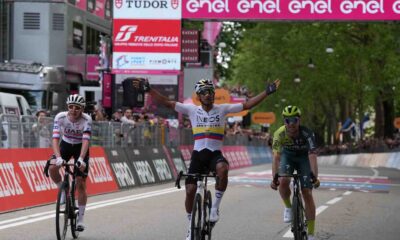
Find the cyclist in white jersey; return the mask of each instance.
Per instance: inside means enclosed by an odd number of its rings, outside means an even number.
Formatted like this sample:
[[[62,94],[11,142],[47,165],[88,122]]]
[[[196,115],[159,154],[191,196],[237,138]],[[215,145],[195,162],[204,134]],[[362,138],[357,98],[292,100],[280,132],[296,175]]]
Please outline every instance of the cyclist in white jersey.
[[[83,231],[85,227],[83,220],[87,200],[86,183],[86,179],[89,168],[89,145],[91,133],[91,129],[92,121],[91,117],[83,112],[85,105],[85,101],[83,97],[77,94],[69,96],[67,100],[68,111],[58,113],[54,119],[53,136],[52,144],[54,153],[54,157],[56,161],[55,165],[51,165],[49,168],[50,177],[60,189],[62,183],[59,169],[64,162],[68,162],[72,156],[75,162],[79,167],[79,171],[76,178],[76,185],[78,193],[78,198],[79,214],[76,231]],[[64,195],[62,199],[66,199]]]
[[[137,82],[136,87],[143,85],[145,91],[150,93],[155,100],[170,108],[174,109],[178,112],[189,116],[192,127],[194,139],[194,147],[188,173],[207,173],[210,171],[215,171],[218,177],[215,194],[215,200],[213,203],[210,215],[210,222],[217,222],[219,219],[219,208],[223,194],[227,188],[229,164],[222,154],[221,149],[223,142],[225,123],[225,115],[229,113],[234,113],[249,109],[255,106],[268,96],[276,91],[280,84],[280,80],[275,80],[274,83],[267,85],[266,89],[254,97],[249,99],[245,103],[229,104],[214,104],[215,90],[213,83],[208,79],[200,79],[195,86],[195,91],[201,104],[199,107],[193,104],[185,104],[169,100],[169,99],[150,87],[148,80],[143,83]],[[185,206],[189,223],[189,227],[187,239],[190,239],[190,221],[194,198],[197,186],[193,178],[187,178],[185,183],[186,187],[186,195]]]

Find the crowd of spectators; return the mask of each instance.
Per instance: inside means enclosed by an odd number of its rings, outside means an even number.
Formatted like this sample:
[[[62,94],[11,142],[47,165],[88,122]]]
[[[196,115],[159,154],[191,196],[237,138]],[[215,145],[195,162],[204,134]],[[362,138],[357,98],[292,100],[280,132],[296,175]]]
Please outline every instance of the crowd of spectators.
[[[400,151],[400,134],[396,133],[393,138],[379,138],[381,139],[375,138],[365,138],[356,142],[350,142],[337,144],[329,145],[324,146],[319,149],[319,154],[322,155],[343,154],[360,153],[383,152],[396,151]]]

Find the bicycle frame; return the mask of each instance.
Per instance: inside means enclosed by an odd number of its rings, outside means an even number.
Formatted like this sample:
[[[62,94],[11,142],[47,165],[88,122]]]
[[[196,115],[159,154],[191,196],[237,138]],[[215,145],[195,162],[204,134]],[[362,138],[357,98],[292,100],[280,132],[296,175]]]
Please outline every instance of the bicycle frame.
[[[207,235],[207,240],[211,240],[211,235],[214,224],[209,221],[209,217],[211,209],[212,204],[212,200],[211,193],[207,188],[208,177],[212,177],[216,178],[215,174],[210,175],[208,174],[183,174],[183,170],[179,174],[175,184],[175,186],[179,189],[181,188],[180,184],[180,180],[182,176],[187,177],[192,177],[196,179],[197,187],[193,205],[192,213],[191,226],[191,240],[205,240]]]
[[[62,165],[64,169],[64,176],[61,187],[59,190],[56,206],[56,231],[57,239],[61,240],[65,239],[68,226],[68,220],[70,221],[71,233],[74,239],[78,238],[79,233],[76,229],[76,223],[79,209],[76,205],[75,200],[75,193],[76,187],[75,182],[77,167],[73,164],[66,163]],[[64,192],[65,202],[65,206],[63,211],[62,206],[61,200],[62,192]],[[61,224],[60,220],[62,214],[64,217],[64,225],[61,230],[60,225]],[[74,170],[72,172],[71,168],[72,166]],[[54,163],[49,165],[55,165]],[[69,178],[72,176],[72,179]]]
[[[300,177],[303,176],[296,173],[297,174],[279,174],[279,177],[290,177],[293,179],[292,182],[293,191],[292,202],[292,211],[293,217],[291,227],[291,231],[293,232],[294,238],[296,240],[307,240],[307,235],[306,231],[307,227],[307,224],[304,218],[305,213],[304,210],[302,196],[300,191],[301,191]]]

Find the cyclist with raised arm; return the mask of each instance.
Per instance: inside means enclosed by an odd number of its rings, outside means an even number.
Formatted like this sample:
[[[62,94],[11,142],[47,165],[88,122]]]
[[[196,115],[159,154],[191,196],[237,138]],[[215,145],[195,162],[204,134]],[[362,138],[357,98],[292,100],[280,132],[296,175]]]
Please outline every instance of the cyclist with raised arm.
[[[179,102],[171,101],[157,91],[150,87],[148,81],[145,81],[144,87],[155,100],[172,109],[189,117],[191,123],[194,139],[194,147],[189,168],[188,173],[201,173],[206,174],[211,171],[216,172],[218,179],[215,189],[215,200],[213,203],[210,215],[210,222],[217,222],[219,219],[219,207],[226,188],[227,190],[229,164],[222,154],[221,149],[223,141],[225,124],[225,115],[229,113],[233,113],[252,108],[258,104],[268,96],[276,91],[280,84],[280,80],[275,80],[274,83],[267,85],[266,89],[256,96],[243,103],[231,104],[214,104],[215,90],[214,86],[211,80],[207,79],[201,79],[195,85],[195,91],[201,104],[199,107],[193,104],[184,104]],[[191,178],[187,178],[185,182],[186,188],[186,193],[185,206],[188,218],[190,223],[192,210],[195,193],[197,188],[195,179]],[[190,224],[188,234],[186,239],[190,239]]]
[[[79,214],[77,224],[77,231],[82,231],[85,229],[84,218],[85,209],[87,201],[86,180],[89,169],[89,145],[91,133],[92,118],[83,112],[85,107],[85,101],[83,97],[77,94],[68,96],[66,103],[68,107],[68,111],[61,112],[56,115],[54,121],[52,146],[54,152],[54,156],[56,160],[55,165],[49,166],[50,177],[59,188],[61,187],[62,181],[59,170],[63,163],[68,162],[72,156],[73,157],[76,165],[79,166],[79,171],[76,178],[76,185],[78,193],[78,198]],[[65,196],[61,198],[65,200]]]
[[[301,111],[297,106],[290,105],[285,107],[282,113],[284,121],[284,125],[274,132],[273,139],[273,146],[272,144],[273,153],[272,174],[274,177],[271,183],[271,188],[277,190],[279,185],[279,192],[285,206],[284,213],[284,222],[288,223],[292,221],[291,199],[290,201],[291,191],[289,186],[290,182],[290,178],[286,177],[278,177],[278,169],[280,174],[292,174],[295,170],[304,177],[300,178],[302,194],[305,204],[305,213],[307,221],[308,235],[308,240],[314,240],[315,218],[316,214],[315,205],[312,193],[312,187],[319,187],[316,147],[314,133],[309,129],[300,124]]]

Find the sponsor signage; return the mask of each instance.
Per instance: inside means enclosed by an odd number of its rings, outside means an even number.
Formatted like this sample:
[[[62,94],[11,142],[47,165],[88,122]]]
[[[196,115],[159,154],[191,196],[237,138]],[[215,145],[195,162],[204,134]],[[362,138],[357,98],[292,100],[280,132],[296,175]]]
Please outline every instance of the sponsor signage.
[[[43,170],[47,160],[52,154],[52,149],[48,148],[41,148],[39,149],[0,149],[0,212],[8,211],[28,207],[54,202],[58,191],[57,187],[50,178],[44,177]],[[90,169],[87,182],[87,190],[90,195],[115,191],[118,189],[108,162],[103,149],[99,147],[92,147],[90,150]]]
[[[133,19],[131,18],[140,19],[181,19],[182,14],[182,7],[181,0],[114,0],[114,18],[123,19]]]
[[[180,67],[180,53],[138,53],[120,52],[118,53],[114,52],[113,56],[114,60],[113,65],[113,73],[122,74],[151,74],[150,70],[172,70],[179,71]],[[165,74],[169,74],[166,71]]]
[[[272,112],[255,112],[257,113],[253,113],[251,117],[253,122],[253,123],[260,124],[271,124],[275,122],[276,118],[275,119],[275,114]]]
[[[179,54],[181,50],[180,36],[181,34],[181,24],[180,20],[126,20],[116,19],[114,22],[113,38],[114,42],[113,48],[114,52],[150,53],[148,52],[157,53],[175,53]]]
[[[199,62],[199,41],[200,35],[198,30],[189,30],[185,29],[183,30],[182,31],[182,45],[181,49],[182,57],[182,62],[185,63],[195,63]]]
[[[230,20],[236,20],[240,19],[245,20],[257,19],[262,20],[358,20],[360,21],[367,20],[400,20],[400,0],[312,0],[220,0],[183,0],[182,5],[182,19],[207,19]]]

